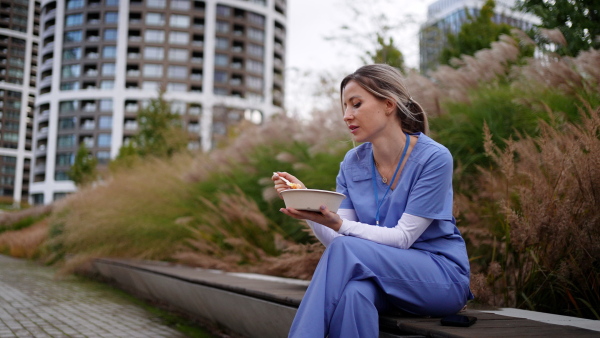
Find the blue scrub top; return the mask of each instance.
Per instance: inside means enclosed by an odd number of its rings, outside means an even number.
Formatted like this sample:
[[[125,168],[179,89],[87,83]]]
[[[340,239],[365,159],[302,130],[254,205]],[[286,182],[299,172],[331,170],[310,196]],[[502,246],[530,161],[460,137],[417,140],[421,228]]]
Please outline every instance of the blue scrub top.
[[[392,228],[396,226],[403,213],[433,219],[433,221],[421,236],[416,240],[411,249],[428,251],[436,255],[442,255],[457,264],[460,274],[468,274],[470,269],[465,244],[456,225],[456,221],[452,214],[453,200],[452,178],[453,172],[453,159],[448,149],[422,133],[418,133],[418,140],[405,164],[395,189],[387,194],[380,208],[380,226]],[[371,143],[364,143],[348,152],[341,164],[337,180],[337,191],[347,196],[339,208],[354,209],[360,222],[374,225],[377,207],[372,180],[372,170],[373,152]],[[383,197],[388,186],[382,182],[379,173],[375,170],[376,183],[379,200]]]

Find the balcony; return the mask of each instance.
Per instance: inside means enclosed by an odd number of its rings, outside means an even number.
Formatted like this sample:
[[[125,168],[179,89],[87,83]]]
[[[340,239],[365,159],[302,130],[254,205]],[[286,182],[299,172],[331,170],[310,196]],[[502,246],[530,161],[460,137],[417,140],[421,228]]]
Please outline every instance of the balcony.
[[[136,104],[127,104],[125,107],[125,111],[129,113],[134,113],[138,111],[139,110],[139,106]]]
[[[127,130],[132,131],[137,130],[138,126],[136,121],[126,121],[124,125],[124,129]]]
[[[88,69],[85,74],[87,76],[94,77],[98,75],[98,71],[95,69]]]
[[[126,72],[126,75],[129,77],[138,77],[140,76],[140,72],[139,70],[135,70],[131,69]]]
[[[129,53],[127,54],[128,58],[133,59],[137,59],[141,58],[141,54],[139,53]]]
[[[97,59],[99,58],[99,54],[95,52],[90,52],[92,53],[88,53],[86,56],[87,59]]]
[[[84,111],[87,112],[95,112],[97,110],[97,106],[94,104],[86,104],[84,107]]]
[[[192,73],[190,76],[190,80],[195,81],[200,81],[198,82],[202,81],[203,78],[202,74],[196,74]]]
[[[92,120],[86,120],[82,123],[81,128],[81,129],[86,130],[91,130],[95,129],[95,122]]]

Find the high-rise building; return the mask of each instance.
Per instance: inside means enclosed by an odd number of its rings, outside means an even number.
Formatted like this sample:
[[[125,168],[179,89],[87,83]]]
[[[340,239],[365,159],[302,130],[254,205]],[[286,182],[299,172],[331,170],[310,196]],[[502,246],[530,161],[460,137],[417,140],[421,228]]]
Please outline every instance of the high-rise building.
[[[38,57],[38,41],[40,2],[33,0],[0,0],[0,201],[6,203],[17,203],[27,200],[29,193],[31,160],[33,115],[35,96],[36,77]]]
[[[447,34],[456,34],[460,31],[462,24],[466,22],[469,15],[473,17],[478,16],[480,10],[487,0],[439,0],[428,6],[427,21],[421,26],[420,33],[420,71],[424,74],[438,66],[441,52],[447,44]],[[495,14],[491,20],[496,23],[505,23],[522,30],[527,31],[540,22],[539,18],[528,13],[520,12],[513,9],[517,0],[496,0]]]
[[[102,165],[117,155],[120,147],[137,131],[136,113],[150,99],[156,97],[161,89],[166,90],[164,96],[181,118],[190,137],[189,148],[209,150],[226,134],[229,127],[245,118],[257,121],[282,109],[283,100],[286,27],[286,0],[42,0],[38,95],[36,102],[34,125],[34,161],[30,193],[33,204],[48,203],[77,189],[67,175],[79,146],[82,142]]]

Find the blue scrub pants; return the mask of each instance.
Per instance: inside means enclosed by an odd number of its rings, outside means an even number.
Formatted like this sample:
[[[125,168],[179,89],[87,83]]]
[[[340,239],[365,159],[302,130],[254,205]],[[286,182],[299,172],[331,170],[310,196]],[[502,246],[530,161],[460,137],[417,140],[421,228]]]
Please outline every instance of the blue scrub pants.
[[[469,277],[461,274],[455,264],[444,257],[425,251],[412,249],[404,250],[349,236],[342,236],[334,239],[322,256],[292,324],[289,337],[315,338],[328,336],[332,338],[371,337],[379,337],[379,312],[393,309],[397,309],[417,315],[442,316],[458,313],[466,303],[469,295]]]

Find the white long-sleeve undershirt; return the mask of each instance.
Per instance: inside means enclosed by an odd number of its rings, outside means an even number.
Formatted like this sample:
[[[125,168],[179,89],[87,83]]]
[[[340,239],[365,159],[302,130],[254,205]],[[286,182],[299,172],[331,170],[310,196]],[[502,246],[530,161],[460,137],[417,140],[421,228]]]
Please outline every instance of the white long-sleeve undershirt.
[[[425,218],[405,213],[403,213],[400,219],[395,227],[391,228],[376,226],[364,223],[358,222],[356,214],[353,209],[339,209],[338,214],[343,220],[342,225],[338,232],[318,223],[306,220],[308,224],[311,227],[316,237],[327,247],[334,238],[344,235],[358,237],[398,248],[407,249],[416,241],[427,228],[432,223],[433,219]]]

